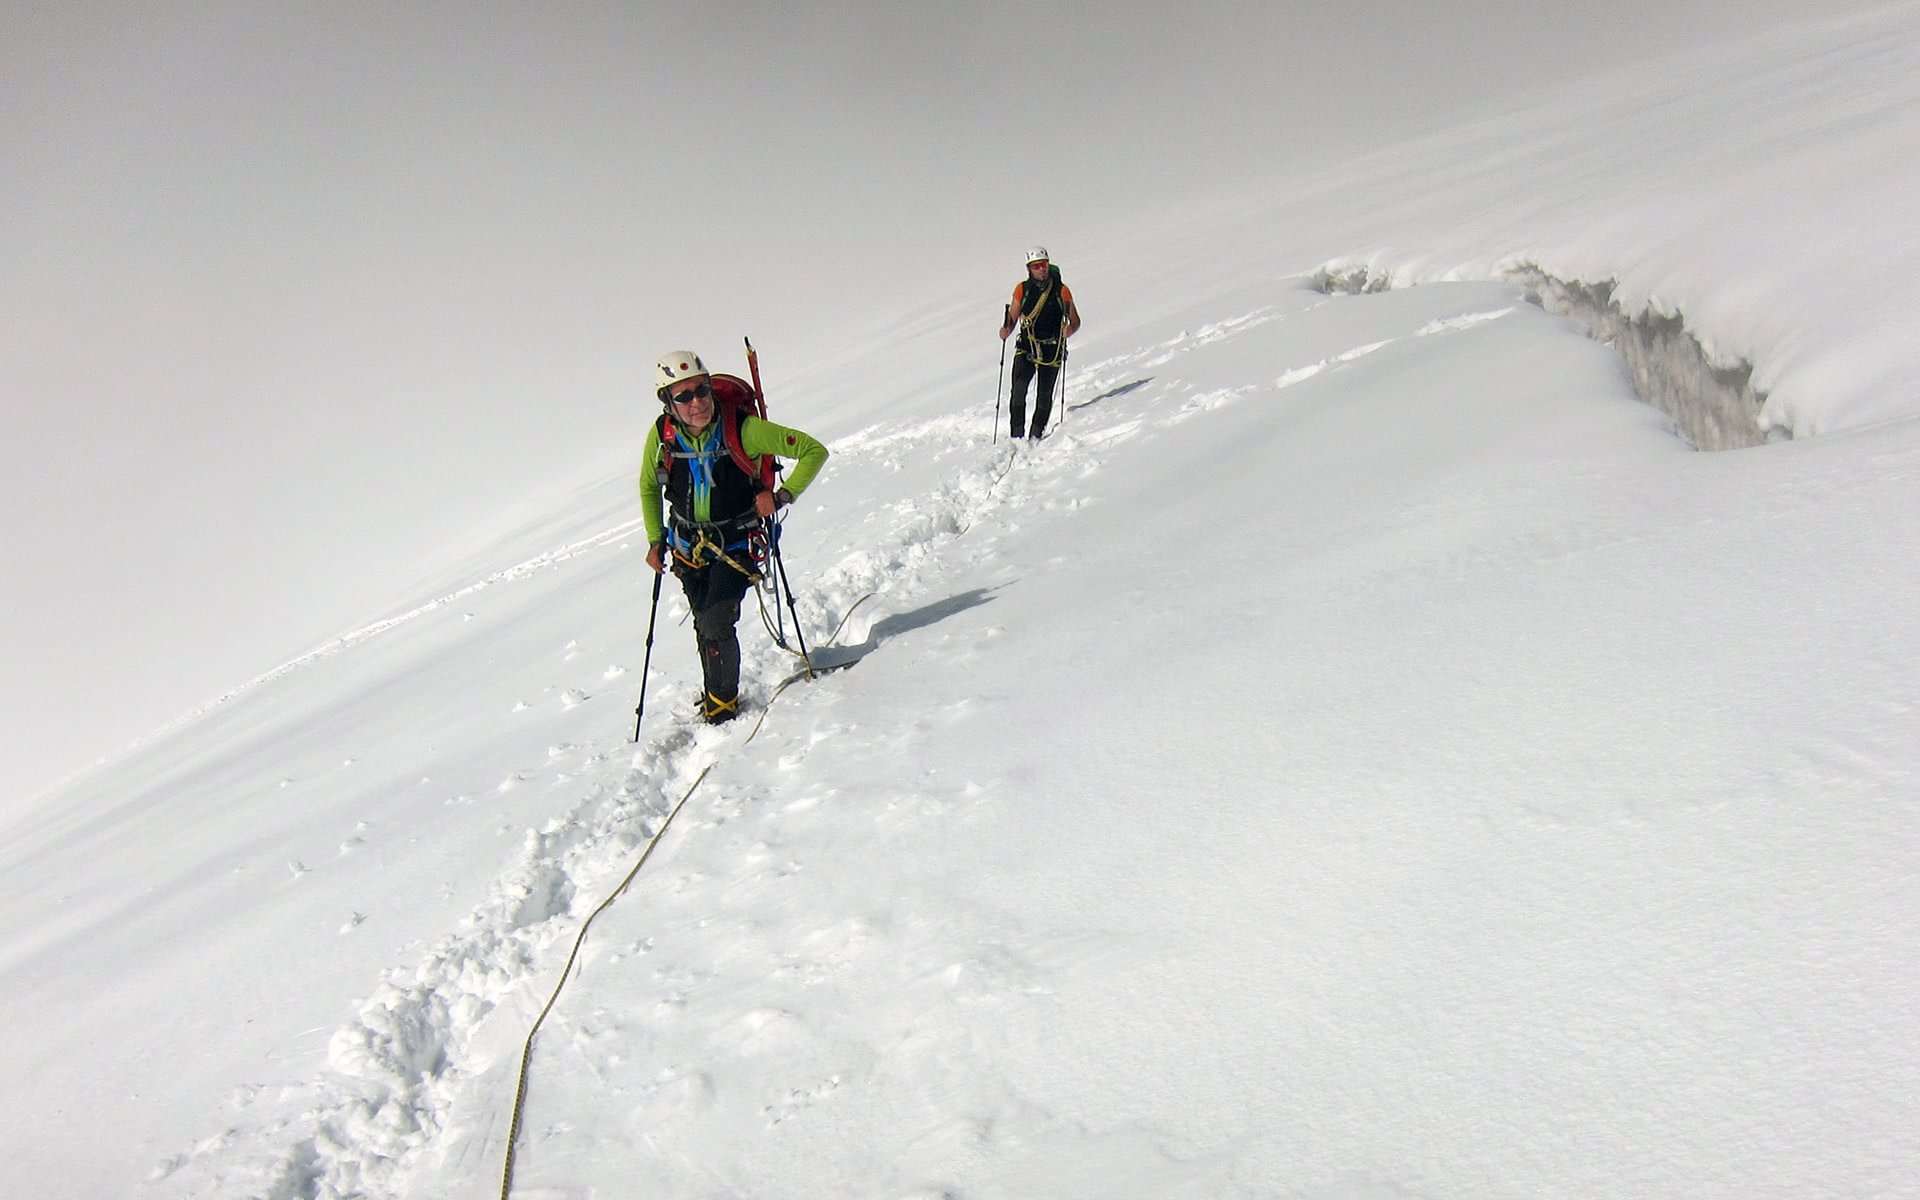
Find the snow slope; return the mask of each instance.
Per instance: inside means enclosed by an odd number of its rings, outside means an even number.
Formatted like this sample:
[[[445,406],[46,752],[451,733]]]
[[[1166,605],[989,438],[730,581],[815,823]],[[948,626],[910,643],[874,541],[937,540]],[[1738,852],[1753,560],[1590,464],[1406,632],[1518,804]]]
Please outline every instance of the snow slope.
[[[1065,268],[1087,313],[1057,434],[1033,448],[993,441],[984,385],[999,297],[930,298],[896,338],[816,377],[767,376],[779,415],[826,438],[835,458],[790,519],[786,543],[805,629],[824,660],[858,647],[857,667],[781,689],[796,662],[747,630],[753,720],[714,730],[691,724],[692,640],[672,587],[662,602],[641,742],[630,736],[649,596],[629,478],[593,476],[552,520],[509,532],[472,583],[258,680],[73,788],[0,848],[0,1025],[13,1071],[3,1138],[15,1175],[32,1194],[293,1197],[474,1195],[499,1188],[523,1043],[582,927],[677,810],[644,868],[594,922],[530,1057],[514,1196],[1315,1196],[1920,1196],[1915,913],[1920,913],[1920,639],[1909,598],[1920,589],[1913,189],[1918,5],[1658,66],[1597,93],[1347,165]],[[1716,362],[1747,359],[1779,441],[1744,451],[1695,453],[1632,391],[1619,356],[1528,301],[1521,263],[1681,316]],[[1328,295],[1312,285],[1329,265],[1392,281],[1387,291]]]

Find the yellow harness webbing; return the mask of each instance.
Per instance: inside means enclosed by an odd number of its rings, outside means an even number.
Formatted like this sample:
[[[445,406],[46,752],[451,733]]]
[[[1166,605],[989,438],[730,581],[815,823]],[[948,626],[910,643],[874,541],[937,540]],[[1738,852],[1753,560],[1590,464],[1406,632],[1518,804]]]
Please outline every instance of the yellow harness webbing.
[[[1059,366],[1064,360],[1063,352],[1065,340],[1064,336],[1058,336],[1050,342],[1054,347],[1054,356],[1050,361],[1039,357],[1040,348],[1048,342],[1038,337],[1034,327],[1037,317],[1050,297],[1053,290],[1053,284],[1050,278],[1047,286],[1031,310],[1023,312],[1021,320],[1029,353],[1029,361],[1038,367]],[[1063,332],[1067,316],[1063,304],[1061,318]]]
[[[673,557],[691,569],[701,569],[714,559],[721,561],[744,576],[753,584],[758,584],[763,577],[759,572],[743,565],[727,553],[723,543],[713,539],[713,526],[695,523],[685,523],[695,531],[695,539],[684,552],[676,546],[672,550]]]

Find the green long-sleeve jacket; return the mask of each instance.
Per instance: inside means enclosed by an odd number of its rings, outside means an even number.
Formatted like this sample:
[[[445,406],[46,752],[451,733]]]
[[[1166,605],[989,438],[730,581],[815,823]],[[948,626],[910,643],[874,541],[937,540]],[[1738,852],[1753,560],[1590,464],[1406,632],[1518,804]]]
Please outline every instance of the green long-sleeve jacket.
[[[749,415],[741,420],[741,446],[750,456],[770,455],[797,461],[780,486],[797,499],[830,457],[826,446],[805,432]],[[639,485],[643,516],[649,542],[658,542],[664,539],[664,510],[663,489],[658,479],[661,451],[658,423],[650,424],[643,448]],[[680,432],[698,448],[704,448],[714,439],[724,438],[719,418],[697,436]],[[709,512],[697,511],[683,516],[700,523],[713,519]]]

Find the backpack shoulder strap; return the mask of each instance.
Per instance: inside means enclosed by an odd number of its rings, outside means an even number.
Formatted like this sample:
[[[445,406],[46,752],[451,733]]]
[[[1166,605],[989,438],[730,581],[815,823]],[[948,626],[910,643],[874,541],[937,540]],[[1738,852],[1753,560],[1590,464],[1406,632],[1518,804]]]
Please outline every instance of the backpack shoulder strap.
[[[1050,277],[1047,287],[1041,293],[1030,309],[1024,311],[1021,318],[1024,325],[1031,327],[1045,308],[1053,293],[1056,280]]]
[[[674,457],[673,449],[675,436],[670,413],[664,413],[655,419],[654,426],[658,441],[659,449],[656,470],[656,477],[662,488],[666,485]]]
[[[772,487],[774,464],[772,456],[751,456],[744,449],[743,434],[744,421],[750,414],[742,408],[736,408],[729,411],[723,428],[727,447],[736,465],[746,474],[768,488]]]

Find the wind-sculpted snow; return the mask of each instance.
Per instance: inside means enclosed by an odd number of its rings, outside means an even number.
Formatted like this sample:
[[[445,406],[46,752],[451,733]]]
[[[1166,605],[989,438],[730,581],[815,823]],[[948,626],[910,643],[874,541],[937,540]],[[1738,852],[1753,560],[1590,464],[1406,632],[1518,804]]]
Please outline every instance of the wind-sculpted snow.
[[[1672,418],[1689,443],[1702,450],[1742,449],[1790,437],[1790,430],[1764,423],[1765,396],[1752,387],[1753,364],[1742,362],[1721,365],[1710,361],[1696,338],[1687,329],[1683,315],[1646,311],[1627,314],[1614,298],[1614,282],[1587,283],[1559,279],[1530,264],[1503,271],[1502,278],[1526,284],[1530,301],[1573,322],[1589,335],[1621,352],[1640,397]],[[1355,295],[1375,294],[1394,287],[1393,279],[1363,264],[1331,263],[1315,274],[1312,285],[1326,293]]]
[[[1613,283],[1587,284],[1560,280],[1534,267],[1516,268],[1510,276],[1529,285],[1530,297],[1548,311],[1568,317],[1595,338],[1619,350],[1627,362],[1638,394],[1673,419],[1689,442],[1701,450],[1741,449],[1791,437],[1790,430],[1765,423],[1765,395],[1752,388],[1753,364],[1742,362],[1723,365],[1711,362],[1681,315],[1646,311],[1629,316],[1613,297]]]

